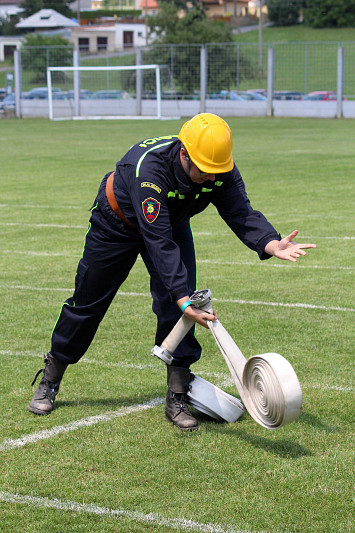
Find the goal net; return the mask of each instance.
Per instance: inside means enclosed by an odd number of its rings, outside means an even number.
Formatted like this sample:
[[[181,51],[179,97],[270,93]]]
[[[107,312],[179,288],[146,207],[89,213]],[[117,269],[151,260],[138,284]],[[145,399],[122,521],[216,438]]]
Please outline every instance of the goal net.
[[[97,66],[51,67],[47,67],[48,103],[48,111],[50,120],[77,119],[102,119],[143,118],[162,119],[162,80],[169,89],[169,75],[168,68],[161,65],[149,65],[121,66]],[[167,116],[171,117],[172,112],[176,109],[176,104],[173,90],[164,92],[170,95],[170,107],[167,111]]]

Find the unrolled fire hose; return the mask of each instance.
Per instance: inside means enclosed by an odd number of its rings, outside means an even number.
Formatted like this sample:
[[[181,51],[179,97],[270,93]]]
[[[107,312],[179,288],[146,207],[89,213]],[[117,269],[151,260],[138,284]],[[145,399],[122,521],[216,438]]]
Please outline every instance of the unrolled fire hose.
[[[244,405],[251,416],[257,423],[268,429],[277,429],[291,422],[300,415],[302,408],[302,393],[299,381],[291,364],[282,356],[276,353],[268,353],[252,356],[247,360],[219,320],[206,322],[226,362]],[[178,345],[195,323],[184,315],[183,315],[172,330],[164,340],[160,346],[155,346],[152,350],[152,354],[160,358],[167,364],[171,364],[173,358],[172,355]],[[212,314],[211,293],[207,288],[206,290],[196,291],[190,298],[192,305]]]

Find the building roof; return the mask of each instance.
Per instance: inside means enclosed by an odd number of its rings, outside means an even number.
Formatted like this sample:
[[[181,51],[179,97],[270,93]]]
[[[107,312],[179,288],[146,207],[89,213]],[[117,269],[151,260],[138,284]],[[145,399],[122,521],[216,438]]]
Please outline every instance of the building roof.
[[[21,29],[32,28],[38,28],[43,29],[52,28],[71,27],[78,26],[78,23],[74,21],[51,9],[41,9],[41,10],[29,17],[23,20],[16,24],[16,27]]]
[[[20,7],[21,1],[22,0],[0,0],[0,6],[16,6]]]
[[[145,8],[152,9],[158,9],[158,4],[156,0],[141,0],[140,7],[144,10]]]
[[[223,5],[232,4],[233,2],[233,0],[203,0],[202,3],[208,7],[210,5]],[[237,4],[241,4],[246,5],[248,4],[250,0],[237,0]]]

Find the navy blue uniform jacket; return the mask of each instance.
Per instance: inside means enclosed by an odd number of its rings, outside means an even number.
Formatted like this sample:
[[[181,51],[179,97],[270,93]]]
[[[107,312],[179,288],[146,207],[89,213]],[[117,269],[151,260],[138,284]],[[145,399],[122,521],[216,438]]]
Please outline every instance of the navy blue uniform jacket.
[[[180,257],[180,251],[172,236],[172,227],[176,226],[202,211],[211,203],[216,207],[220,215],[244,244],[258,253],[261,260],[269,257],[264,251],[266,244],[272,240],[279,240],[280,236],[274,228],[260,212],[253,210],[246,193],[244,183],[236,166],[229,172],[215,175],[215,182],[207,181],[203,184],[196,184],[185,174],[180,161],[180,153],[181,143],[176,136],[165,136],[145,140],[133,146],[117,164],[114,179],[114,192],[119,206],[130,223],[139,228],[146,247],[154,263],[156,269],[172,300],[176,300],[188,294],[188,277],[186,269]],[[112,211],[104,195],[104,180],[98,196],[102,211],[113,221],[116,216]]]

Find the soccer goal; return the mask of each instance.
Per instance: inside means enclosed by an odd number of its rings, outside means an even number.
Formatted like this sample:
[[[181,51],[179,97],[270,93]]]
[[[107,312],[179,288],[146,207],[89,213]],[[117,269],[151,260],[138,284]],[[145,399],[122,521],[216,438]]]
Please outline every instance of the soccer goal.
[[[162,70],[164,74],[164,66],[153,64],[148,65],[120,66],[97,66],[47,67],[48,103],[49,119],[54,120],[77,119],[121,119],[125,118],[134,119],[162,119]],[[168,77],[165,71],[165,78]]]

